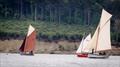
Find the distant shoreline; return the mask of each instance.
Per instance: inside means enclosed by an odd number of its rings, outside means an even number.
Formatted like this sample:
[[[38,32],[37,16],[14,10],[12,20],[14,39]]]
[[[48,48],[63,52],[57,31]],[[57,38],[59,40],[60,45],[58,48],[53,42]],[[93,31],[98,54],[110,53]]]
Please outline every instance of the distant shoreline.
[[[65,41],[52,42],[38,41],[36,41],[36,46],[35,53],[38,54],[75,54],[76,51],[78,47],[80,42],[71,42],[67,41],[63,40]],[[22,43],[22,40],[3,40],[5,41],[0,40],[0,53],[19,53],[19,50],[18,50]],[[117,48],[113,46],[112,45],[112,50],[109,51],[110,54],[115,56],[117,56],[115,55],[120,56],[120,47],[118,48]]]

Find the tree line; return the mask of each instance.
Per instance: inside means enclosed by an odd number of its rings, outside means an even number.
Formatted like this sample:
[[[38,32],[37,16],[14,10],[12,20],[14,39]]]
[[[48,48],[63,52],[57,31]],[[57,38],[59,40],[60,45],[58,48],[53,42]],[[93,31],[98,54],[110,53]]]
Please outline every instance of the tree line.
[[[41,21],[46,21],[50,23],[65,24],[74,24],[87,25],[91,26],[96,25],[99,21],[102,9],[104,8],[107,11],[113,15],[111,22],[112,22],[112,31],[114,34],[112,35],[115,35],[115,40],[119,41],[120,39],[120,35],[119,37],[120,31],[120,0],[0,0],[0,19],[12,19],[23,20],[27,20],[27,19],[31,20],[31,19],[36,22],[40,20]]]
[[[63,23],[74,24],[76,23],[81,24],[90,25],[96,23],[98,21],[99,21],[100,16],[101,12],[101,9],[105,8],[109,12],[115,15],[120,16],[118,15],[120,8],[119,10],[119,5],[120,1],[118,0],[103,0],[105,1],[101,0],[11,0],[13,1],[9,0],[0,0],[0,18],[6,18],[23,19],[31,19],[35,21],[39,20],[51,22]]]

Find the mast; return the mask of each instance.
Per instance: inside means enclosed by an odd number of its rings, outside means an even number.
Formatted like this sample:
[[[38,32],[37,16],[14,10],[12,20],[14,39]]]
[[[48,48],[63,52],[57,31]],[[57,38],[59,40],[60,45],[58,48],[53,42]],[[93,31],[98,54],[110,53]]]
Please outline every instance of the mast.
[[[99,36],[100,28],[98,25],[98,29],[97,36],[96,45],[95,49],[93,53],[96,52],[98,43]]]

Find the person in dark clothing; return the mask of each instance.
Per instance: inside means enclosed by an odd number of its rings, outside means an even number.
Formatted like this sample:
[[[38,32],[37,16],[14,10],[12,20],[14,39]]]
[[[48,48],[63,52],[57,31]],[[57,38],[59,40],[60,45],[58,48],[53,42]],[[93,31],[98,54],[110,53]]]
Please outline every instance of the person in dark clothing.
[[[99,55],[106,55],[106,53],[104,52],[100,52]]]
[[[94,53],[94,49],[92,49],[92,55]]]

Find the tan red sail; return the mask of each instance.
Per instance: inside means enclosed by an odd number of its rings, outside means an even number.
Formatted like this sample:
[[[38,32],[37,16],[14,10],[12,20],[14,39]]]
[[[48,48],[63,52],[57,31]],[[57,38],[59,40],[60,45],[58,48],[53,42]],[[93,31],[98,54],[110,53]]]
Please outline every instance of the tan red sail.
[[[35,43],[36,35],[35,28],[30,25],[29,26],[27,36],[25,38],[19,50],[22,52],[27,52],[34,51],[35,47]]]

